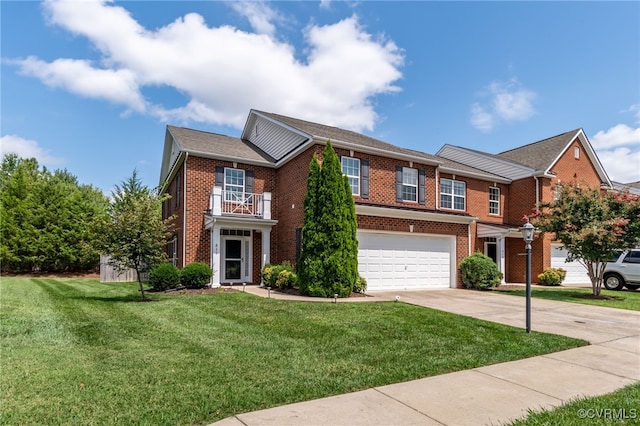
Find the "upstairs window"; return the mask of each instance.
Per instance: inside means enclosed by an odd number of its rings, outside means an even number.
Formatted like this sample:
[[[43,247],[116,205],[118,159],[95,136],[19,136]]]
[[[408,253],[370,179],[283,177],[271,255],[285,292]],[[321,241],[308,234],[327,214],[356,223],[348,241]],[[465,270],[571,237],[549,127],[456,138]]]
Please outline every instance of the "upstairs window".
[[[500,215],[500,188],[496,187],[489,187],[489,214],[494,215]]]
[[[356,196],[360,195],[360,160],[355,158],[347,157],[342,156],[341,161],[342,172],[348,179],[352,194],[352,195]]]
[[[244,197],[245,187],[245,171],[240,169],[226,168],[224,170],[224,181],[225,201],[236,202],[242,202]]]
[[[553,200],[554,204],[558,202],[559,201],[562,194],[563,187],[562,186],[560,183],[558,183],[554,186],[553,193]]]
[[[579,159],[580,157],[580,148],[576,146],[575,148],[574,146],[574,157],[575,159]]]
[[[417,202],[418,182],[418,173],[417,169],[402,167],[402,199],[405,201],[410,201]]]
[[[448,179],[441,179],[440,184],[440,204],[442,208],[465,211],[466,207],[466,182]]]

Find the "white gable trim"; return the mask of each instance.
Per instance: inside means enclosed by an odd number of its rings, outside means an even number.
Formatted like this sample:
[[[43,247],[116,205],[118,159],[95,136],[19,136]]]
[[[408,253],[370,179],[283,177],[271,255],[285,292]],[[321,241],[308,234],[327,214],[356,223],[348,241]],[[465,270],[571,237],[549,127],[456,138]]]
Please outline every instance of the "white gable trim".
[[[585,151],[599,176],[602,181],[606,183],[609,188],[613,186],[598,157],[582,129],[579,129],[556,158],[552,162],[545,171],[545,174],[554,175],[551,171],[560,159],[574,142],[578,139]]]

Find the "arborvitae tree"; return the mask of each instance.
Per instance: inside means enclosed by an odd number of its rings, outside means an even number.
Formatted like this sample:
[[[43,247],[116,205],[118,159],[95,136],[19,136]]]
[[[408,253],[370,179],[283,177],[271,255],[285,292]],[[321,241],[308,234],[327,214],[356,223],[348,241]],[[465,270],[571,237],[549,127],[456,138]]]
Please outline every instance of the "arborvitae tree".
[[[357,277],[357,248],[355,207],[348,180],[342,173],[339,159],[329,140],[323,152],[323,163],[318,173],[317,159],[312,160],[308,183],[308,191],[305,200],[305,220],[303,230],[303,249],[300,268],[300,289],[305,294],[322,297],[345,297],[352,293]]]
[[[302,246],[302,250],[298,265],[299,281],[299,285],[300,291],[304,294],[313,294],[317,293],[316,288],[319,282],[318,274],[321,269],[321,263],[319,257],[319,251],[322,246],[322,236],[318,231],[317,227],[318,207],[318,190],[320,179],[320,167],[317,156],[315,153],[310,164],[307,185],[307,190],[304,201],[304,216]]]

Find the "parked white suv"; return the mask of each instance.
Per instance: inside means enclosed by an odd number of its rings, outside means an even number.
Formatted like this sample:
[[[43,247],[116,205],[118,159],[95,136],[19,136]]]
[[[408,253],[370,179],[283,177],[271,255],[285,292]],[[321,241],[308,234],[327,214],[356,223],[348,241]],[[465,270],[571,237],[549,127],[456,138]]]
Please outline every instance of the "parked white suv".
[[[620,290],[625,286],[632,290],[637,290],[640,286],[640,249],[634,249],[621,252],[614,260],[607,262],[604,275],[604,287],[610,290]]]

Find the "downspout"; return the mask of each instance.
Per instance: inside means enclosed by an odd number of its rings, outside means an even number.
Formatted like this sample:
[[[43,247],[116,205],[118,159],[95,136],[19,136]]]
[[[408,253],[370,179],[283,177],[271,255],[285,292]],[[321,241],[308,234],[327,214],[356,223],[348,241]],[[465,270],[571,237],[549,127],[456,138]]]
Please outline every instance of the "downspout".
[[[184,163],[183,177],[182,181],[183,187],[182,195],[183,199],[183,228],[182,251],[183,251],[182,258],[182,267],[184,268],[185,264],[186,248],[186,213],[187,195],[186,190],[187,178],[186,180],[187,174],[187,162],[189,154],[190,153],[186,152]]]
[[[539,191],[540,193],[539,186],[539,181],[537,176],[535,174],[533,177],[535,181],[536,192],[536,196],[535,201],[536,211],[540,210],[539,209]]]
[[[439,167],[438,165],[435,169],[435,206],[436,210],[439,210]]]

